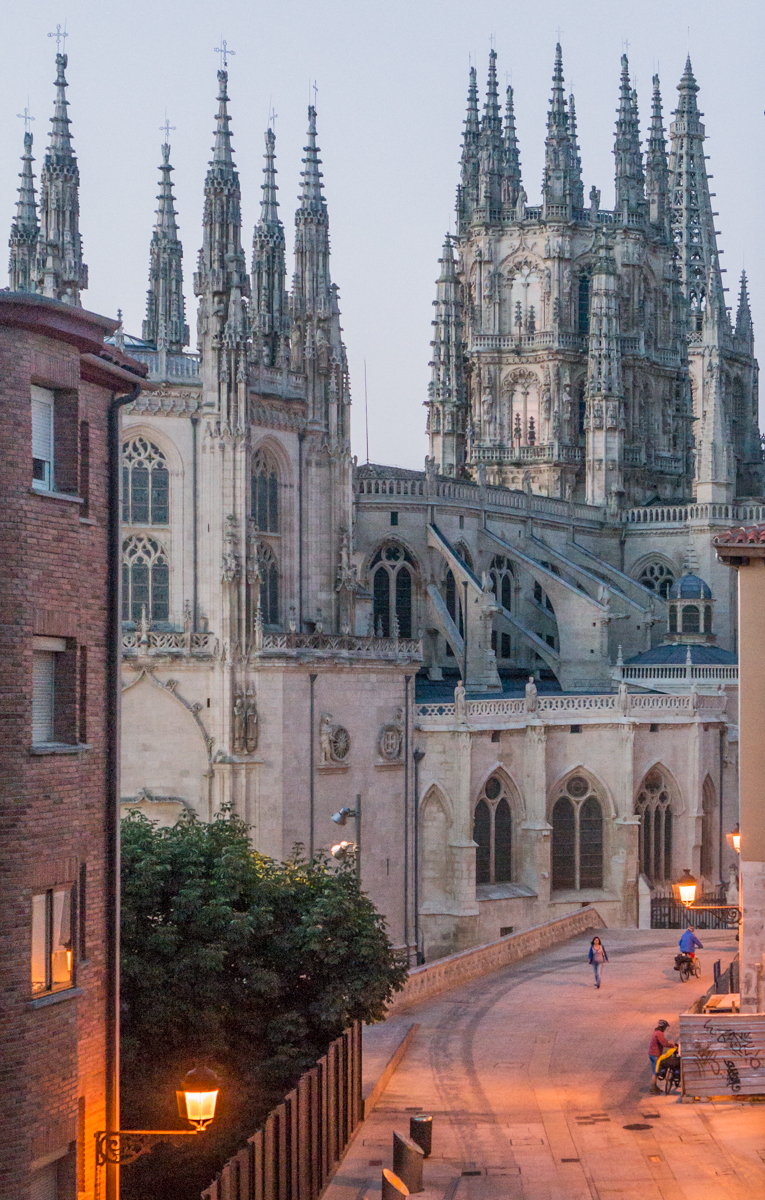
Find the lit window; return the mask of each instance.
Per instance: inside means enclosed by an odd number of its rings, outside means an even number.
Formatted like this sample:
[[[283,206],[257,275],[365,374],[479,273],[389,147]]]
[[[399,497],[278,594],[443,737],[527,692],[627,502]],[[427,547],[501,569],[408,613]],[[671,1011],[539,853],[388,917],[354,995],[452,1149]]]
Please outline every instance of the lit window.
[[[54,393],[47,389],[33,385],[31,389],[32,443],[32,486],[39,490],[53,490],[54,483]]]
[[[73,965],[72,888],[53,888],[32,896],[32,906],[31,986],[33,997],[71,987],[73,983]]]

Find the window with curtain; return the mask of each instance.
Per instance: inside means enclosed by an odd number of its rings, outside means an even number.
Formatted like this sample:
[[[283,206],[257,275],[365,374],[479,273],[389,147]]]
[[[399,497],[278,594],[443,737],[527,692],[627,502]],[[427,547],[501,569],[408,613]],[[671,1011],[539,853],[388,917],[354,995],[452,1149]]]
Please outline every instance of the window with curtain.
[[[512,878],[512,816],[506,784],[500,776],[492,775],[487,781],[478,800],[474,812],[473,839],[476,843],[476,885],[493,883],[510,882]]]
[[[148,620],[152,622],[169,622],[169,562],[163,547],[153,538],[138,535],[123,541],[122,588],[122,618],[126,621],[141,622],[144,609]]]
[[[127,525],[167,525],[169,521],[169,474],[165,457],[158,447],[140,435],[124,443],[122,460],[123,478],[122,484],[123,496],[123,523]]]
[[[278,476],[275,464],[265,451],[260,450],[253,456],[251,479],[251,515],[256,528],[262,533],[279,533],[279,489]]]
[[[571,777],[563,787],[552,808],[552,890],[603,889],[603,812],[601,800],[587,778],[578,774]]]
[[[370,565],[372,581],[374,630],[377,636],[411,638],[413,625],[414,564],[410,554],[398,544],[390,544],[381,548],[374,556]]]

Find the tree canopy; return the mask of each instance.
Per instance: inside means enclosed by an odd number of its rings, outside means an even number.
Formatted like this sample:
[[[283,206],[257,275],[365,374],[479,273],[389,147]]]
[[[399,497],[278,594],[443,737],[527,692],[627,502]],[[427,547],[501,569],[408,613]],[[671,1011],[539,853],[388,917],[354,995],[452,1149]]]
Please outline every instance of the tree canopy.
[[[180,1150],[159,1148],[123,1172],[123,1196],[144,1195],[147,1182],[167,1198],[193,1195],[206,1186],[228,1156],[241,1147],[270,1110],[352,1020],[379,1021],[393,992],[403,986],[407,968],[390,944],[383,919],[360,888],[353,869],[322,858],[309,864],[297,848],[291,860],[281,863],[252,851],[244,822],[227,811],[208,824],[189,817],[170,828],[160,828],[134,812],[122,824],[121,1076],[122,1080],[122,1127],[178,1128],[174,1091],[184,1073],[194,1065],[212,1066],[224,1080],[217,1119],[206,1134]]]

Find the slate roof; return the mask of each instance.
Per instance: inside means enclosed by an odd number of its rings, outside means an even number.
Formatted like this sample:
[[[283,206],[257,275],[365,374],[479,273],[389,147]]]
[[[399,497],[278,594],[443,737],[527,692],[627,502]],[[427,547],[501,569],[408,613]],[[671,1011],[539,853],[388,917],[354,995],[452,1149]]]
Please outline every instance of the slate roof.
[[[685,574],[675,581],[669,592],[669,599],[712,599],[712,593],[705,581],[695,574]]]
[[[692,665],[733,665],[737,663],[737,655],[716,646],[692,643],[675,643],[658,646],[625,660],[625,665],[658,665],[669,664],[684,665],[687,660],[687,654],[690,649],[691,661]]]

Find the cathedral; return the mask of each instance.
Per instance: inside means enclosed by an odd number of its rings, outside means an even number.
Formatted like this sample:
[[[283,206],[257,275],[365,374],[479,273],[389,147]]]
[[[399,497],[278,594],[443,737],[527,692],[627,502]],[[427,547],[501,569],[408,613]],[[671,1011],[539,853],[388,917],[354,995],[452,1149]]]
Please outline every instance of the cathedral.
[[[746,278],[742,275],[734,322],[726,306],[696,80],[687,60],[667,135],[658,75],[654,77],[645,149],[628,57],[622,56],[614,150],[616,194],[609,209],[594,185],[585,199],[574,97],[566,94],[560,45],[554,59],[540,204],[530,203],[523,181],[511,86],[501,106],[493,49],[482,108],[475,69],[470,71],[454,234],[446,237],[438,267],[427,411],[429,450],[422,472],[354,461],[350,449],[350,383],[330,254],[315,108],[310,106],[295,225],[293,278],[289,287],[273,128],[266,130],[261,208],[247,265],[225,69],[219,71],[213,155],[204,181],[195,350],[190,349],[169,145],[162,145],[158,206],[149,248],[149,291],[140,339],[118,328],[114,347],[147,366],[151,385],[123,413],[122,508],[122,805],[169,825],[185,811],[207,821],[229,806],[250,824],[253,846],[267,855],[358,853],[362,882],[414,963],[485,942],[595,903],[609,925],[650,925],[652,904],[687,865],[711,888],[736,882],[725,835],[738,820],[735,572],[717,561],[711,538],[730,525],[765,520],[757,374]],[[25,133],[17,213],[11,228],[10,287],[80,306],[87,283],[78,219],[79,177],[67,113],[66,55],[58,54],[53,126],[35,191],[31,133]]]

